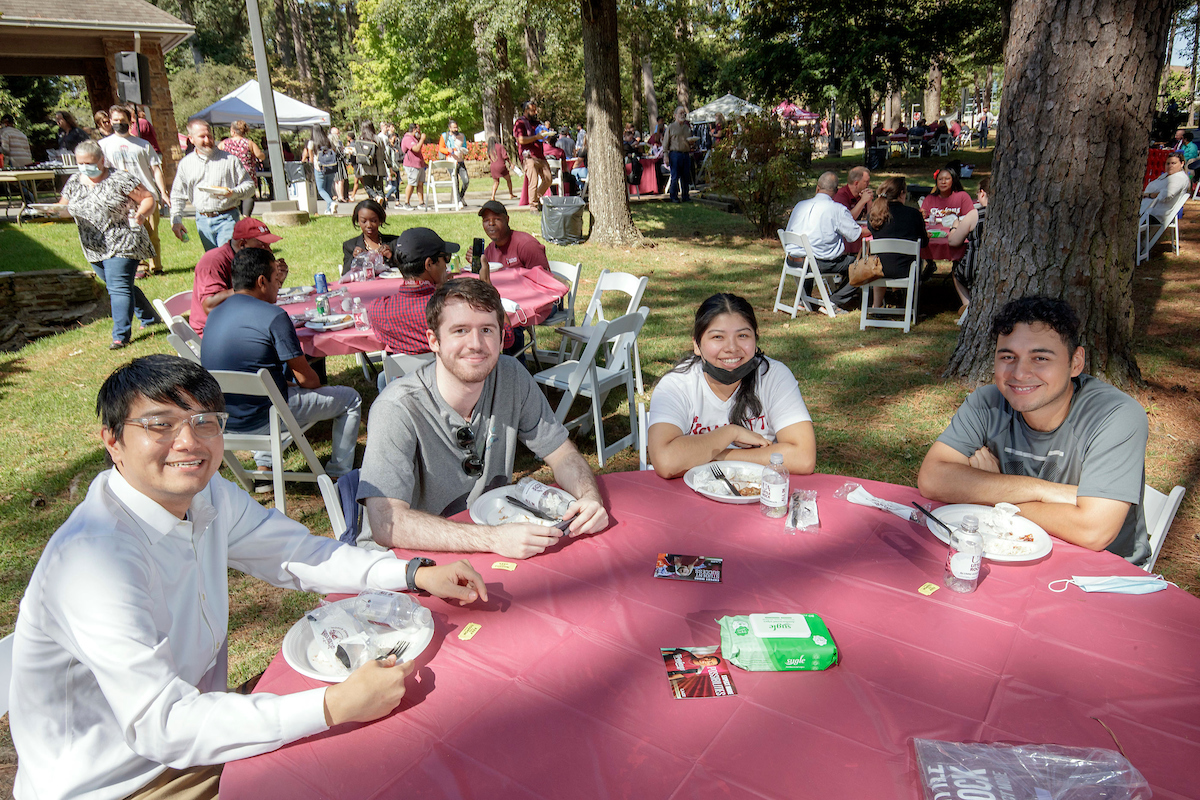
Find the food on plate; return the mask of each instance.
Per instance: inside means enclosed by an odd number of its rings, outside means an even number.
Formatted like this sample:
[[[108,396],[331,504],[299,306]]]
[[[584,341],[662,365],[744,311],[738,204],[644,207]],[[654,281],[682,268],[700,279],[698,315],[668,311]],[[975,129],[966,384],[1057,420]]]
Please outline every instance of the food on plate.
[[[745,497],[758,497],[761,493],[761,473],[727,467],[722,469],[725,475],[736,488],[738,495]],[[724,481],[709,474],[705,474],[696,481],[696,488],[707,493],[725,496],[732,496],[729,487]]]
[[[999,503],[992,509],[981,511],[979,515],[979,530],[983,534],[985,555],[1003,555],[1010,556],[1023,555],[1034,551],[1037,547],[1033,533],[1018,535],[1015,531],[1015,516],[1021,512],[1017,506],[1007,503]]]

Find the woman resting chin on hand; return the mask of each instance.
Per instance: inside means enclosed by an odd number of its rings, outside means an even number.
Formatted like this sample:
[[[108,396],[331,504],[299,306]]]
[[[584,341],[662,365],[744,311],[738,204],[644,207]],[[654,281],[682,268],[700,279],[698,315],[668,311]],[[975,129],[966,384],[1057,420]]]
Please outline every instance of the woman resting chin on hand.
[[[689,468],[717,460],[735,460],[767,465],[773,452],[783,454],[784,463],[791,474],[812,474],[815,464],[815,440],[812,422],[794,376],[785,365],[764,355],[757,347],[758,324],[752,306],[742,297],[724,293],[710,297],[697,309],[693,330],[693,354],[681,360],[655,387],[649,410],[648,454],[656,473],[665,478],[681,477]]]

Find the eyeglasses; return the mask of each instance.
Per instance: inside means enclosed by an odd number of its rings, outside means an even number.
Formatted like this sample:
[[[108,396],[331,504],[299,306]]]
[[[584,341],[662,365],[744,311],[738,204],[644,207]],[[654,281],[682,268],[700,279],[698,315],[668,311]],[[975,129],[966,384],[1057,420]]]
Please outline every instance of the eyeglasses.
[[[169,442],[175,439],[185,424],[190,425],[194,434],[199,438],[209,439],[221,435],[224,431],[229,414],[225,412],[203,412],[181,419],[157,416],[151,417],[126,419],[125,424],[137,424],[160,442]]]
[[[484,465],[481,457],[474,453],[473,449],[476,439],[474,431],[468,426],[463,426],[454,430],[454,435],[457,443],[467,454],[461,465],[464,472],[468,477],[477,478],[483,474]]]

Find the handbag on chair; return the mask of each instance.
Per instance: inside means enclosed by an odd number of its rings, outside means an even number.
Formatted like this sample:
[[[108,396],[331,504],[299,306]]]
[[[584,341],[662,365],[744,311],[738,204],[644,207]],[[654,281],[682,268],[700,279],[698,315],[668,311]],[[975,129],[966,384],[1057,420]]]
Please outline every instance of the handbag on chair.
[[[848,281],[851,286],[859,287],[878,279],[884,278],[884,274],[880,257],[868,255],[865,247],[860,253],[858,257],[850,266],[848,276]]]

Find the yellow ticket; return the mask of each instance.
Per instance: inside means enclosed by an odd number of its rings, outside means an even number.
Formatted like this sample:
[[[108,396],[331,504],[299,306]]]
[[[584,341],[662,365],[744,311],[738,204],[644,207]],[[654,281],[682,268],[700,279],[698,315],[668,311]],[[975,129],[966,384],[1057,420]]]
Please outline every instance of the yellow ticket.
[[[497,561],[491,565],[493,569],[497,569],[509,571],[513,571],[517,568],[517,564],[513,562],[501,561]]]
[[[459,640],[469,640],[480,630],[482,626],[476,623],[468,623],[458,635]]]
[[[927,582],[918,588],[918,592],[924,595],[928,596],[939,589],[940,587],[935,584]]]

